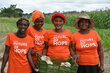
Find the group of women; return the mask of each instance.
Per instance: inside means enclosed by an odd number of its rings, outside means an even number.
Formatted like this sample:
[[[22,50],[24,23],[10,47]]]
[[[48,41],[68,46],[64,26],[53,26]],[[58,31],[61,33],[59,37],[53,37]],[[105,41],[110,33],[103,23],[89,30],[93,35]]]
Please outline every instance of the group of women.
[[[54,29],[45,30],[42,26],[44,25],[44,21],[45,17],[43,13],[41,11],[35,10],[32,14],[32,20],[34,24],[35,25],[29,25],[29,21],[25,18],[20,18],[17,22],[16,24],[18,29],[17,32],[13,33],[9,33],[6,39],[5,48],[5,52],[4,52],[2,64],[1,69],[1,73],[5,73],[4,70],[5,67],[8,60],[8,68],[7,73],[37,73],[38,71],[38,67],[36,66],[37,56],[36,58],[36,53],[40,53],[43,57],[45,55],[51,58],[55,58],[64,61],[71,57],[73,58],[73,63],[75,59],[79,67],[78,68],[77,73],[100,73],[104,72],[104,59],[103,50],[101,42],[101,39],[99,35],[96,31],[92,29],[94,25],[94,21],[86,14],[81,15],[77,18],[75,23],[74,26],[76,28],[80,30],[73,33],[68,29],[63,29],[63,27],[66,21],[66,18],[64,14],[59,12],[52,14],[51,19],[52,24],[53,22],[54,28]]]

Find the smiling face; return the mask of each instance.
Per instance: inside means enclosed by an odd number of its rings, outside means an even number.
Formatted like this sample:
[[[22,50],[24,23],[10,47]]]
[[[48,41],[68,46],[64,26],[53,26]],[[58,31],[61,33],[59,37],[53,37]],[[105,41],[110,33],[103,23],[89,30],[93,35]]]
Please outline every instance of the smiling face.
[[[44,18],[40,17],[41,18],[37,18],[34,23],[34,27],[37,29],[41,29],[42,25],[43,27],[44,22]]]
[[[78,23],[78,27],[82,30],[86,30],[89,29],[90,23],[91,22],[87,19],[80,19]]]
[[[17,24],[18,30],[19,33],[24,34],[25,34],[27,29],[29,25],[29,23],[25,20],[23,20],[18,23],[20,24]]]
[[[55,17],[53,22],[56,30],[62,30],[62,28],[64,24],[64,20],[60,17]]]

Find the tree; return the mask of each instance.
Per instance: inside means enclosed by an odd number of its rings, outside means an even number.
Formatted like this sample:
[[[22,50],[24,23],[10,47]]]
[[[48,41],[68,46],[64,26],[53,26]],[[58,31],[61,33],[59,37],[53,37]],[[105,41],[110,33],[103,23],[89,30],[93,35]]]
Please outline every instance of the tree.
[[[0,9],[0,16],[5,17],[22,17],[23,13],[23,10],[19,8],[16,8],[16,5],[10,5],[10,7],[6,8],[5,7]]]
[[[15,17],[22,17],[23,13],[23,10],[22,10],[18,8],[16,8],[15,11]]]

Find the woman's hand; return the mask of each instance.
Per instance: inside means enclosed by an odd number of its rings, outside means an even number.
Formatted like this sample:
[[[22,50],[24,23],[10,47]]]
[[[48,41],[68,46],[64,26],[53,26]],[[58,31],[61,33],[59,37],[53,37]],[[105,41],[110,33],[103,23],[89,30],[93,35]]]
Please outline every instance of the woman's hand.
[[[79,54],[75,54],[73,57],[73,61],[76,62],[76,59],[77,61],[80,57]]]
[[[98,68],[100,68],[100,72],[98,73],[103,73],[104,72],[104,68],[103,65],[99,65],[101,66]]]
[[[38,72],[40,70],[37,68],[35,68],[34,71]]]

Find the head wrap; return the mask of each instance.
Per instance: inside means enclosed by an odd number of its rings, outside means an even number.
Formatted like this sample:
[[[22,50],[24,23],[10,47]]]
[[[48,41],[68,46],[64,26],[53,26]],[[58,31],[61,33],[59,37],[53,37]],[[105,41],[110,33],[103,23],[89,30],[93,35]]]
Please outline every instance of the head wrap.
[[[57,17],[61,17],[64,21],[64,24],[66,22],[66,18],[64,14],[59,12],[57,12],[53,14],[51,18],[52,23],[53,23],[55,18]]]
[[[35,10],[34,10],[32,14],[32,20],[34,23],[36,19],[41,17],[44,18],[45,18],[43,13],[41,11]]]

